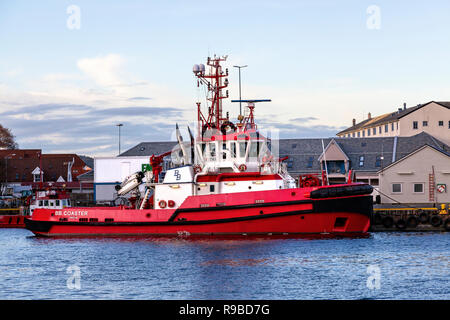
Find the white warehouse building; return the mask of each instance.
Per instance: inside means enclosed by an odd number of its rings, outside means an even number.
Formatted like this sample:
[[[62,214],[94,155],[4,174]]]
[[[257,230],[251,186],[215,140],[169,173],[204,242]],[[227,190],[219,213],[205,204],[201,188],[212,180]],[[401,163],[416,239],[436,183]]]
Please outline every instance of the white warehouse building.
[[[145,166],[149,165],[149,156],[122,156],[120,157],[100,157],[94,159],[94,201],[99,202],[109,202],[117,198],[117,191],[115,190],[115,186],[120,184],[128,176],[138,171],[142,171]]]

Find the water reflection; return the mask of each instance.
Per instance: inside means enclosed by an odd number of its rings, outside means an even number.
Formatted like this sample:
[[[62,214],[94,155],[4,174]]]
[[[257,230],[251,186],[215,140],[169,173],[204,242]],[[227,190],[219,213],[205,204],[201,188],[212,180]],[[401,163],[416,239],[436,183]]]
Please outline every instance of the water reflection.
[[[322,239],[257,237],[253,238],[145,238],[141,237],[109,238],[100,237],[80,238],[42,238],[31,236],[27,230],[0,230],[1,247],[0,254],[0,298],[7,299],[374,299],[449,299],[450,258],[448,233],[377,233],[361,238],[330,238]],[[77,265],[81,271],[81,291],[67,290],[67,266]],[[382,278],[380,290],[369,290],[366,285],[368,265],[374,265],[380,268]]]

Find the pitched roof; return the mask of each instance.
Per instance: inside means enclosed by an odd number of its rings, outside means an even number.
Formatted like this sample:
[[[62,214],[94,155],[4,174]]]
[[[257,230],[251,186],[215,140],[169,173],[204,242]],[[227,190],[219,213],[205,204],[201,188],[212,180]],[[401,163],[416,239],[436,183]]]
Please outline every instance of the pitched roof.
[[[376,166],[378,156],[384,156],[383,167],[405,156],[414,150],[426,144],[433,146],[444,151],[450,152],[450,147],[432,136],[425,132],[422,132],[412,137],[345,138],[335,137],[331,138],[285,139],[281,139],[277,141],[272,141],[272,147],[276,148],[278,143],[279,155],[281,157],[288,156],[290,161],[288,171],[292,173],[306,173],[321,172],[319,158],[323,153],[322,140],[325,149],[333,139],[347,156],[350,162],[350,168],[357,171],[377,172],[380,168]],[[161,154],[170,150],[178,143],[171,140],[171,142],[143,142],[119,155],[122,156],[148,156]],[[364,165],[359,168],[359,157],[364,155]],[[395,150],[395,158],[393,156]]]
[[[126,151],[120,154],[119,157],[128,156],[145,156],[158,155],[169,151],[179,142],[171,141],[167,141],[165,142],[142,142]]]
[[[354,131],[358,131],[359,129],[366,128],[383,125],[397,120],[425,106],[431,103],[435,103],[442,106],[450,109],[450,102],[441,102],[431,101],[425,104],[419,104],[413,107],[408,108],[404,109],[400,109],[394,112],[388,113],[369,119],[364,120],[336,134],[338,135],[343,134]]]
[[[0,164],[4,166],[6,170],[0,170],[0,181],[18,182],[33,181],[32,171],[37,168],[42,167],[44,181],[56,181],[61,175],[67,182],[67,164],[73,160],[75,161],[72,167],[72,176],[75,181],[79,174],[87,172],[86,164],[75,154],[42,154],[40,159],[41,149],[16,149],[14,150],[0,150]]]
[[[443,154],[448,157],[450,157],[450,150],[448,151],[444,150],[439,148],[434,145],[430,145],[426,143],[427,144],[425,144],[421,146],[409,153],[385,167],[381,170],[380,171],[384,170],[393,166],[411,156],[419,152],[425,148],[431,148]]]

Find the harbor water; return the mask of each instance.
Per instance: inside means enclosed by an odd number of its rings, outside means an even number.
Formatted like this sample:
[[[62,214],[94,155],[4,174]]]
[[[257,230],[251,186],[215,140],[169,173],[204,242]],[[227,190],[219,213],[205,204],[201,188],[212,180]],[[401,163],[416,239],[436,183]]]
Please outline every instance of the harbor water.
[[[372,233],[368,238],[348,239],[249,239],[222,240],[206,239],[94,238],[49,239],[35,237],[26,229],[0,229],[0,299],[155,299],[162,300],[185,299],[271,299],[275,300],[312,299],[450,299],[450,233],[429,232],[417,233],[388,232]]]

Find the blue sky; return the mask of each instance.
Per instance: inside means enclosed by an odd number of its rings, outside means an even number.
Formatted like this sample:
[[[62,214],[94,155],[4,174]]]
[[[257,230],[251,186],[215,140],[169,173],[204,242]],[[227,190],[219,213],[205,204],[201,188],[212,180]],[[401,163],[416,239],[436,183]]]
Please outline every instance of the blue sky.
[[[191,70],[194,63],[204,63],[208,54],[229,55],[228,62],[231,98],[238,98],[236,63],[249,65],[242,72],[243,98],[271,98],[271,104],[258,104],[256,113],[261,127],[280,128],[280,137],[328,137],[351,124],[351,119],[364,120],[368,112],[376,115],[396,110],[405,102],[410,106],[431,101],[449,101],[450,75],[450,24],[448,17],[450,1],[228,1],[223,3],[206,1],[0,1],[0,124],[11,129],[21,148],[41,148],[46,152],[73,152],[95,156],[116,155],[118,143],[116,123],[122,123],[122,151],[144,141],[174,139],[173,131],[176,121],[182,126],[193,125],[195,101],[203,96],[198,90]],[[73,4],[80,9],[80,29],[69,29],[66,24],[71,15],[67,10]],[[237,105],[227,103],[225,107],[235,117]],[[371,29],[368,23],[376,18],[379,28]],[[379,16],[374,16],[371,6],[376,6]]]

